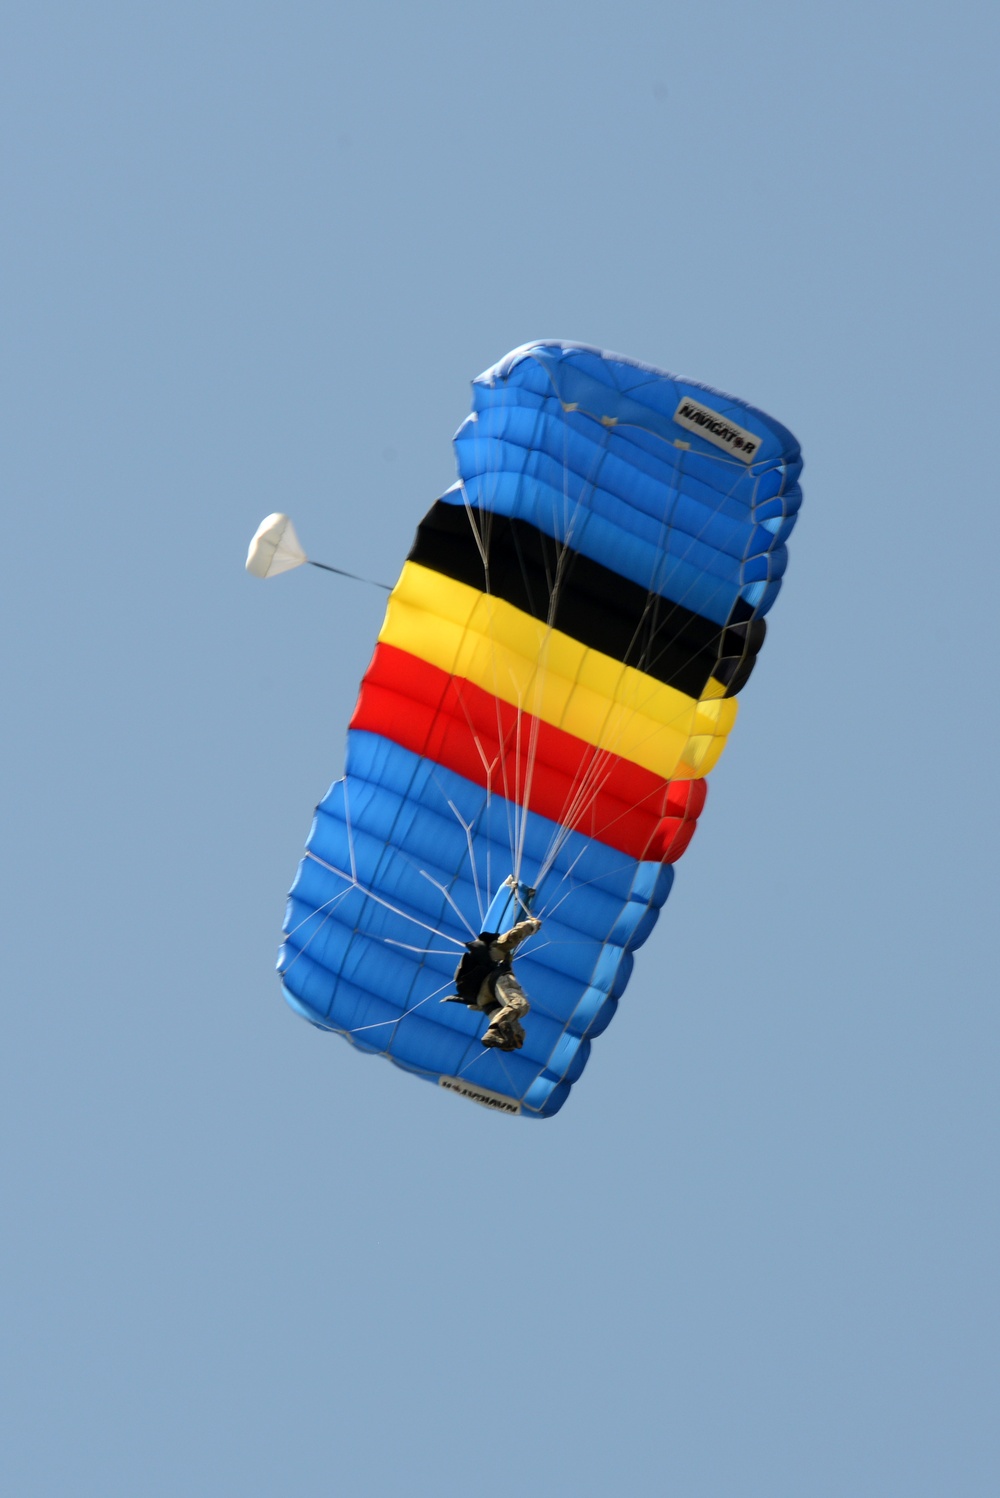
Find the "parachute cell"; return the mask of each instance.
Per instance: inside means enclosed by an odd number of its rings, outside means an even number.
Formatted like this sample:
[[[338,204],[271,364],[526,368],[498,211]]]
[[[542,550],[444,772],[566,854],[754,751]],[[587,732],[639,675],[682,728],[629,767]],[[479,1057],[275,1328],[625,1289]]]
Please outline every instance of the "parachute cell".
[[[349,729],[346,772],[320,804],[290,897],[279,966],[288,1002],[312,1022],[490,1107],[540,1117],[558,1111],[625,990],[636,950],[649,936],[705,801],[705,776],[719,757],[736,717],[735,697],[750,675],[785,568],[787,540],[801,502],[799,445],[785,428],[744,402],[615,355],[573,344],[541,343],[519,349],[474,381],[473,411],[454,438],[460,479],[425,515],[394,589]],[[508,1053],[483,1049],[484,1017],[457,1004],[443,1004],[463,944],[482,930],[489,906],[507,881],[536,891],[532,910],[544,923],[517,958],[517,973],[531,1001],[523,1049]]]

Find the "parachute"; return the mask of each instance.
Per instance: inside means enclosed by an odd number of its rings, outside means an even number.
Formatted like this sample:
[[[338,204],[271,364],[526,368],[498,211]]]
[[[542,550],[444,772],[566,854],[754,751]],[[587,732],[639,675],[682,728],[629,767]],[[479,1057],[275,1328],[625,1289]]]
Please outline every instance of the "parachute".
[[[286,999],[300,1015],[405,1069],[497,1111],[539,1118],[556,1114],[587,1063],[592,1044],[613,1018],[632,972],[635,951],[649,938],[705,803],[706,776],[720,756],[737,715],[736,696],[750,676],[786,566],[786,544],[800,505],[801,450],[788,430],[745,402],[645,365],[577,343],[539,342],[517,349],[473,382],[473,410],[454,437],[459,479],[425,514],[397,582],[349,726],[345,773],[319,804],[289,899],[278,966]],[[446,999],[465,946],[483,930],[501,931],[529,911],[543,922],[517,956],[517,974],[531,1002],[521,1050],[484,1049],[485,1016]],[[284,516],[271,516],[263,550],[287,566],[305,556]]]

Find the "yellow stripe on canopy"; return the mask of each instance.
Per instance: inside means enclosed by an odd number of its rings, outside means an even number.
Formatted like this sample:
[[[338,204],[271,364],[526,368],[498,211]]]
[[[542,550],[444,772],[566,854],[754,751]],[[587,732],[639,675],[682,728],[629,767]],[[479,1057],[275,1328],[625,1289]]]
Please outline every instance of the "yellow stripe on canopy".
[[[414,562],[407,562],[391,594],[379,640],[418,656],[457,677],[466,679],[515,707],[604,750],[631,760],[665,779],[704,777],[718,760],[737,714],[736,700],[723,697],[724,687],[713,679],[699,701],[587,646],[511,605]]]

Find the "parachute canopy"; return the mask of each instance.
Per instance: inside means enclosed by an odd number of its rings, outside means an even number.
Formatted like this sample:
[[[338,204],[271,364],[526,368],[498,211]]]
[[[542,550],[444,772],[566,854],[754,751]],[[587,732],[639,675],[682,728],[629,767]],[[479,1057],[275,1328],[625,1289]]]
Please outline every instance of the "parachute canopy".
[[[581,345],[549,342],[519,348],[473,382],[473,410],[454,438],[460,478],[425,514],[394,589],[349,727],[346,772],[320,803],[289,901],[279,967],[288,1003],[313,1022],[408,1070],[500,1111],[544,1118],[560,1108],[624,993],[636,951],[650,935],[705,802],[706,776],[723,750],[786,568],[786,543],[801,503],[799,446],[784,426],[740,400],[638,363]],[[444,999],[465,944],[522,889],[543,925],[518,953],[516,971],[531,1001],[523,1049],[507,1053],[482,1047],[486,1018]],[[671,995],[670,965],[659,964],[661,998]],[[630,1017],[641,1044],[642,1010]]]

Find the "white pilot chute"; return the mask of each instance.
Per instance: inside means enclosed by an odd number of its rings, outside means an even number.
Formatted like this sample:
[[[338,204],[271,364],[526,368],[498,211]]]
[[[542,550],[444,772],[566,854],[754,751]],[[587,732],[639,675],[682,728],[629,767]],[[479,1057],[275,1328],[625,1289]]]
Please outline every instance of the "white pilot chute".
[[[283,513],[272,513],[261,522],[250,543],[245,564],[246,570],[256,577],[267,578],[293,569],[304,564],[309,560],[298,539],[291,519]]]
[[[369,584],[386,592],[390,591],[389,585],[308,557],[300,543],[290,517],[281,513],[273,513],[263,520],[251,540],[245,563],[247,573],[260,578],[269,578],[306,564],[343,577]]]

